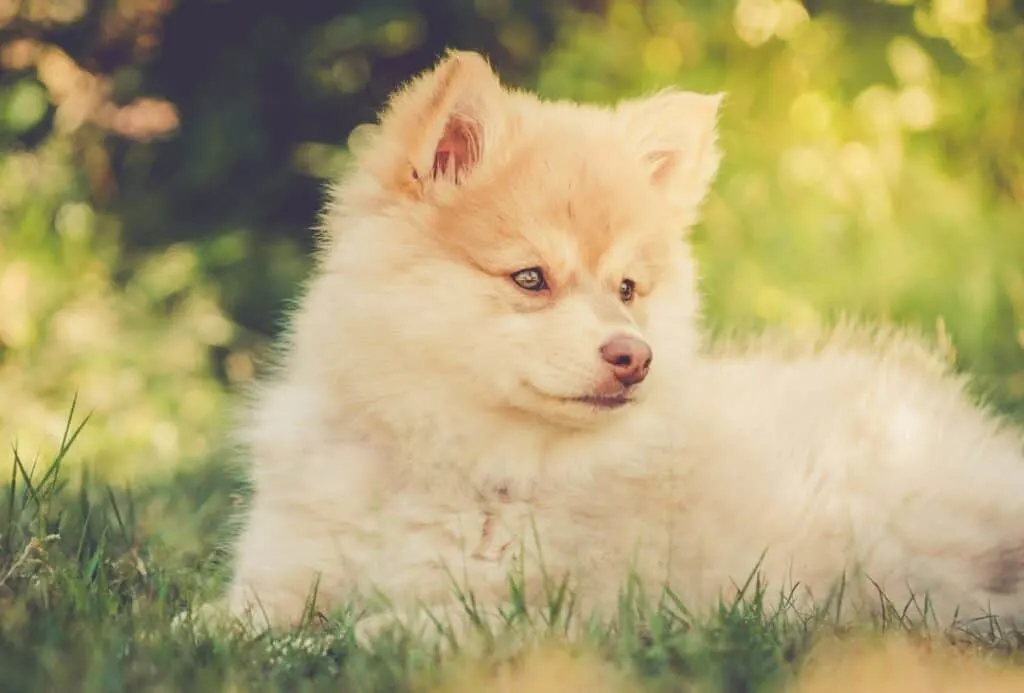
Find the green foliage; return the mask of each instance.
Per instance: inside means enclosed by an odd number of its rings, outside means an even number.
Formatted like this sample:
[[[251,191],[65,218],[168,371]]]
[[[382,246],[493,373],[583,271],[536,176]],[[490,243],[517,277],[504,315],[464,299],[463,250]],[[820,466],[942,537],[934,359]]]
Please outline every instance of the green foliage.
[[[700,5],[674,0],[653,0],[647,3],[613,2],[604,16],[585,15],[564,24],[557,47],[547,56],[537,84],[545,95],[607,102],[673,83],[696,90],[728,92],[721,123],[725,163],[695,236],[702,267],[710,328],[717,330],[781,323],[797,330],[833,321],[840,314],[913,324],[933,333],[942,324],[967,369],[1005,406],[1024,413],[1024,105],[1024,21],[1005,4],[974,3],[816,2],[812,15],[796,0],[748,0]]]
[[[674,0],[557,3],[453,0],[444,3],[358,2],[344,8],[300,3],[272,8],[242,2],[154,3],[26,3],[18,19],[0,14],[0,126],[0,438],[17,441],[28,458],[56,442],[62,413],[75,392],[95,418],[78,451],[87,463],[125,476],[212,454],[228,416],[227,391],[251,378],[308,263],[306,256],[324,185],[345,160],[348,135],[369,119],[395,84],[428,65],[446,44],[486,51],[509,83],[535,85],[545,95],[607,102],[670,84],[728,94],[721,122],[725,164],[694,237],[702,265],[709,327],[715,332],[779,322],[797,330],[832,320],[840,313],[911,323],[951,338],[963,366],[1006,408],[1024,413],[1024,57],[1021,12],[1008,2],[881,2],[758,0],[697,4]]]
[[[209,349],[229,343],[235,329],[219,307],[216,287],[200,273],[195,250],[187,244],[172,244],[134,264],[123,259],[118,218],[98,211],[84,194],[80,177],[71,163],[72,141],[54,134],[29,151],[10,152],[0,158],[0,436],[29,461],[52,449],[62,430],[65,409],[78,392],[81,406],[92,413],[94,427],[79,443],[78,453],[102,472],[129,474],[141,468],[150,472],[209,457],[212,439],[224,422],[226,401],[223,388],[213,377]]]

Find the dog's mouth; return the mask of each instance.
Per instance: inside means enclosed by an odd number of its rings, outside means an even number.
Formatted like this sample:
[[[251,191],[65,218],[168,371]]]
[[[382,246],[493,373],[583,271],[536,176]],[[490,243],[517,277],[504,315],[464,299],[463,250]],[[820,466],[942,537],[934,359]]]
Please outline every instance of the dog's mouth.
[[[626,393],[621,393],[615,395],[585,396],[573,398],[572,401],[584,404],[600,409],[616,409],[625,406],[633,401],[631,397]]]
[[[599,410],[604,411],[620,409],[636,401],[636,393],[634,388],[624,388],[608,393],[594,393],[586,395],[575,396],[555,395],[544,391],[524,381],[525,386],[544,399],[572,405],[576,407],[583,405],[592,411]]]

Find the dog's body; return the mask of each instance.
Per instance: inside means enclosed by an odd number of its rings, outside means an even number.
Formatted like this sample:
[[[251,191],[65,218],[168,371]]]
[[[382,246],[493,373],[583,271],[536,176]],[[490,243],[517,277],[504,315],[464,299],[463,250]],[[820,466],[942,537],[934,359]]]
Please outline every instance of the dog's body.
[[[528,593],[537,596],[542,570],[556,580],[568,570],[584,608],[608,610],[631,569],[655,593],[665,582],[693,609],[730,594],[759,566],[771,590],[797,585],[796,597],[822,599],[845,575],[852,604],[877,607],[878,593],[852,574],[861,569],[897,603],[926,590],[940,618],[973,616],[990,606],[1008,619],[1024,615],[1024,466],[1020,437],[974,407],[941,363],[900,340],[862,346],[839,337],[817,350],[791,354],[768,346],[711,354],[700,350],[695,270],[685,237],[718,164],[714,127],[720,98],[673,91],[607,108],[548,102],[504,90],[479,56],[454,54],[396,96],[326,215],[324,253],[290,330],[278,373],[257,392],[242,438],[253,460],[255,501],[240,543],[227,605],[236,615],[254,607],[274,625],[297,621],[314,591],[320,608],[337,608],[355,595],[381,590],[400,610],[451,605],[456,585],[490,609],[507,598],[511,564],[521,567]]]

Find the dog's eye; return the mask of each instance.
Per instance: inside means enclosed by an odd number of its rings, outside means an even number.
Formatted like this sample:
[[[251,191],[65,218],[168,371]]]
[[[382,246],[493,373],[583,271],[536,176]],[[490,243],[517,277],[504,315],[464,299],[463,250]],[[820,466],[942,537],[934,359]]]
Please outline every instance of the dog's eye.
[[[538,267],[533,267],[520,270],[511,275],[511,279],[521,288],[530,292],[539,292],[547,289],[547,284],[542,269]]]
[[[632,280],[627,278],[622,281],[619,287],[619,294],[621,302],[628,304],[632,302],[635,297],[635,282]]]

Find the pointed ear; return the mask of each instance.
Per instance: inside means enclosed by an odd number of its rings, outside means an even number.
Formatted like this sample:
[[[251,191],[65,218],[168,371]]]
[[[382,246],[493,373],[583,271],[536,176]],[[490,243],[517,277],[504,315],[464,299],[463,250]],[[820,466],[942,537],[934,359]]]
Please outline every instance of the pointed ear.
[[[393,95],[381,119],[381,139],[386,145],[386,156],[390,171],[389,179],[404,190],[418,196],[429,186],[446,185],[462,185],[479,167],[491,148],[500,125],[496,101],[503,95],[500,82],[484,58],[477,53],[451,51],[433,69],[422,74]]]
[[[704,198],[717,171],[721,158],[717,143],[717,121],[721,103],[724,97],[722,93],[708,95],[669,89],[646,98],[624,102],[617,108],[625,126],[639,141],[639,154],[648,169],[652,184],[694,214]]]

